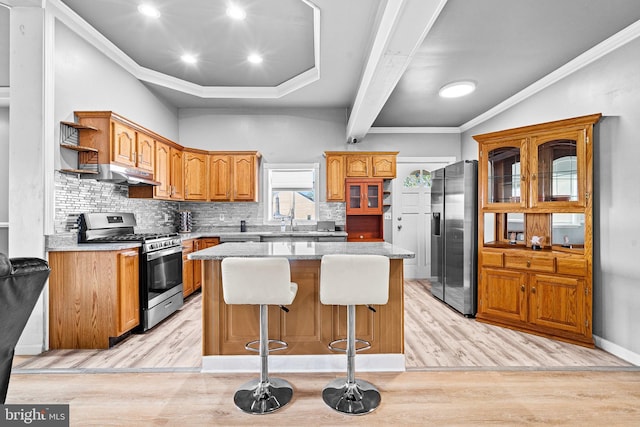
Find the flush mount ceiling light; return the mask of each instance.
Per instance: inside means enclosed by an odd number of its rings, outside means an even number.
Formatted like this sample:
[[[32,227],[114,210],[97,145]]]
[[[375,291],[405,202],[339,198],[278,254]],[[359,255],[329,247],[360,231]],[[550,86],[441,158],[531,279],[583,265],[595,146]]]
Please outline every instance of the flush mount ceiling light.
[[[138,11],[142,14],[149,17],[155,18],[159,18],[160,14],[159,10],[152,5],[147,3],[143,3],[138,6]]]
[[[475,90],[476,86],[475,82],[469,81],[456,81],[448,84],[442,87],[439,91],[439,96],[445,98],[452,98],[461,97],[467,95],[471,93]]]
[[[254,54],[250,54],[247,58],[248,61],[253,64],[258,64],[262,63],[263,59],[261,55],[253,53]]]
[[[231,4],[226,10],[226,15],[231,18],[237,20],[244,20],[246,17],[246,12],[241,8],[235,5]]]
[[[184,54],[181,56],[181,60],[186,63],[189,64],[195,64],[197,61],[197,57],[191,54]]]

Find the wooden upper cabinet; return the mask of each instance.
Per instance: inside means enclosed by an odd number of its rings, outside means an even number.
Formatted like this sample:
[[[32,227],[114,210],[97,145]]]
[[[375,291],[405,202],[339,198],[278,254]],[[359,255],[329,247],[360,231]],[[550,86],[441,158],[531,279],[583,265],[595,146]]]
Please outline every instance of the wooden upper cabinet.
[[[346,157],[346,177],[369,177],[371,173],[371,156],[363,155],[350,155]]]
[[[345,201],[345,188],[344,184],[345,176],[345,156],[340,154],[326,154],[326,201]]]
[[[171,170],[170,174],[171,178],[171,198],[179,200],[184,199],[184,185],[183,162],[183,151],[172,146],[170,149],[170,160]]]
[[[396,157],[398,152],[329,152],[325,152],[326,162],[326,197],[327,201],[345,201],[345,178],[373,178],[392,179],[396,177]]]
[[[136,166],[136,158],[137,142],[135,130],[118,122],[112,122],[112,153],[111,160],[116,163],[119,163],[126,166]]]
[[[221,154],[211,154],[209,159],[210,163],[209,169],[210,179],[209,185],[210,193],[210,199],[214,201],[226,201],[231,199],[231,186],[232,156]]]
[[[372,176],[378,178],[396,178],[396,155],[372,155]]]
[[[171,157],[170,155],[171,149],[167,144],[161,143],[157,143],[155,153],[155,171],[154,176],[156,180],[160,182],[160,185],[154,187],[154,197],[167,199],[171,197],[172,188],[171,183]]]
[[[233,180],[233,185],[234,189],[233,200],[240,201],[253,201],[257,200],[256,177],[257,173],[256,166],[256,155],[234,155]]]
[[[208,185],[208,158],[207,154],[188,151],[184,151],[184,175],[185,179],[184,190],[184,196],[185,200],[199,200],[203,201],[208,199],[208,193],[207,189]]]
[[[258,164],[260,156],[258,152],[211,152],[209,156],[209,199],[213,201],[258,201],[258,196],[257,188],[258,182]]]
[[[143,169],[154,173],[155,153],[155,140],[151,137],[145,133],[137,132],[137,147],[136,164],[139,169]]]

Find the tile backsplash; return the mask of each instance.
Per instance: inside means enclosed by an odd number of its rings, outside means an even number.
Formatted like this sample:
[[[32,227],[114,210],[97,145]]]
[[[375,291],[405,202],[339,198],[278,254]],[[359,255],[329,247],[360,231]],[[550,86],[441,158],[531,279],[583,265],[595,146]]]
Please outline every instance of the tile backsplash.
[[[240,220],[245,220],[248,227],[263,226],[263,203],[217,202],[175,202],[145,199],[128,198],[128,186],[102,182],[91,179],[81,179],[74,175],[55,172],[55,233],[66,233],[75,229],[77,216],[84,212],[134,212],[137,222],[136,232],[171,232],[176,230],[179,209],[192,211],[192,225],[194,230],[212,227],[239,227]],[[345,204],[338,202],[320,202],[320,220],[331,220],[342,226],[345,221]]]

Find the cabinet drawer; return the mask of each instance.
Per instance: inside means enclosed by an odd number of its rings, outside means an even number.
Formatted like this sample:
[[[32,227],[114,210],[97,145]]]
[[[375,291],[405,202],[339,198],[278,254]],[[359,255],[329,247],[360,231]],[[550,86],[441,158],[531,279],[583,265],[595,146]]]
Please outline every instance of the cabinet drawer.
[[[504,264],[506,268],[547,272],[555,272],[555,258],[535,257],[526,257],[505,255]]]
[[[486,266],[499,267],[503,267],[503,253],[498,253],[482,252],[482,257],[481,259],[482,265]]]
[[[556,261],[556,272],[560,274],[574,275],[579,276],[584,276],[586,273],[586,260],[582,259],[566,259],[558,258]]]

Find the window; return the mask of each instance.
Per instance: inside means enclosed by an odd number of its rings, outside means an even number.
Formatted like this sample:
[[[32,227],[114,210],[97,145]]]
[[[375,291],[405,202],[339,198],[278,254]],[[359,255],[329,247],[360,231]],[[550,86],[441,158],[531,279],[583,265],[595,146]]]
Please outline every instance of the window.
[[[317,181],[319,167],[318,164],[264,164],[265,198],[265,224],[279,224],[283,219],[288,223],[294,218],[298,223],[307,221],[316,222],[318,217],[318,205],[317,200],[319,195]]]

